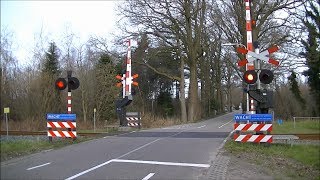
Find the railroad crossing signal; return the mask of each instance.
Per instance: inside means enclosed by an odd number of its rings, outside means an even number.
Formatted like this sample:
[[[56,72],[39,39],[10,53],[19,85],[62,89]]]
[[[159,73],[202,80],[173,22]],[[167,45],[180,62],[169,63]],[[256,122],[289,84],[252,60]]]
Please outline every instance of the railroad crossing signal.
[[[117,87],[121,87],[124,83],[125,84],[124,80],[125,82],[125,77],[123,77],[119,75],[118,76],[117,74],[116,79],[118,79],[117,83],[116,84]]]
[[[272,71],[270,70],[265,69],[261,69],[260,71],[259,78],[260,82],[264,84],[270,84],[272,82],[274,75]],[[256,71],[254,70],[248,70],[244,73],[243,78],[243,80],[248,84],[255,84],[258,78],[258,75]]]
[[[279,50],[279,47],[276,45],[269,48],[265,51],[262,52],[258,54],[254,52],[250,51],[243,47],[237,47],[236,51],[241,54],[247,55],[245,54],[252,56],[247,59],[243,59],[239,61],[238,62],[238,66],[245,66],[248,62],[252,62],[256,59],[259,59],[263,61],[267,62],[276,66],[280,65],[279,64],[279,61],[275,60],[271,58],[270,57],[271,54]]]
[[[116,84],[117,87],[121,87],[124,83],[125,85],[125,81],[126,77],[125,79],[125,73],[122,77],[119,75],[116,76],[116,79],[118,79],[118,82]],[[133,81],[134,78],[135,80],[138,76],[138,74],[134,74],[130,79],[129,77],[129,81],[131,81],[132,85],[137,86],[138,86],[138,82]]]
[[[71,76],[67,78],[67,80],[64,78],[58,78],[55,82],[55,87],[59,90],[64,90],[67,86],[70,90],[74,90],[78,88],[80,84],[79,80],[75,77],[71,77]]]

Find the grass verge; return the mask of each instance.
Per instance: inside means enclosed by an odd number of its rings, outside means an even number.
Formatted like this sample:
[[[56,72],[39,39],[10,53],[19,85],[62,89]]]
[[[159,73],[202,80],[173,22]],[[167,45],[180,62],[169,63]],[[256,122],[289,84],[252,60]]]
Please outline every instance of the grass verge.
[[[82,142],[92,139],[87,137],[84,138],[80,137],[82,138],[77,138],[77,140],[73,141],[70,139],[58,139],[53,141],[52,143],[47,140],[24,140],[6,141],[2,141],[0,142],[1,148],[1,161],[5,161],[13,158],[38,152],[45,150],[51,149],[55,149],[60,148],[65,146]]]
[[[238,143],[231,140],[225,144],[225,150],[235,156],[240,157],[244,160],[254,164],[259,165],[263,167],[268,169],[267,172],[275,178],[278,179],[288,178],[297,179],[320,179],[320,146],[316,145],[294,145],[292,146],[284,144],[273,144],[269,145],[248,143]]]
[[[284,121],[283,124],[279,125],[278,123],[274,123],[272,133],[275,134],[296,134],[300,133],[313,134],[320,134],[320,121],[318,120],[303,120],[305,121],[299,120],[301,121],[296,121],[295,126],[293,121]]]

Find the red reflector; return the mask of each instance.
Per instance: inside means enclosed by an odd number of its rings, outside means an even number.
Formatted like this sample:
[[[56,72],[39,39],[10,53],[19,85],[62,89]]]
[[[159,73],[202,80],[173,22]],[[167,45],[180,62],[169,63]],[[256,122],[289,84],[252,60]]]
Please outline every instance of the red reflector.
[[[135,86],[138,86],[138,82],[133,82],[131,83]]]
[[[242,67],[243,66],[244,66],[248,63],[247,59],[243,59],[243,60],[238,61],[238,66]]]
[[[117,74],[116,79],[117,79],[121,80],[122,78],[122,76],[118,75]]]
[[[269,61],[268,62],[276,66],[280,65],[279,64],[279,61],[277,61],[273,59],[269,59]]]
[[[279,47],[275,45],[276,46],[273,46],[269,48],[268,49],[269,54],[273,53],[279,50]]]
[[[132,77],[133,79],[138,77],[139,75],[138,74],[134,74]]]
[[[246,48],[242,47],[237,47],[236,51],[239,53],[243,54],[247,54],[248,50]]]

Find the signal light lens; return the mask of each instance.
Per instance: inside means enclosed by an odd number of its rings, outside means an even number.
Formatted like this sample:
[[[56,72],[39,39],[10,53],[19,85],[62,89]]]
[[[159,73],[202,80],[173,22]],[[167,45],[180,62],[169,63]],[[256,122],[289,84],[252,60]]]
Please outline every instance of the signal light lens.
[[[64,90],[66,88],[67,84],[66,80],[63,78],[58,78],[55,83],[55,87],[59,90]]]
[[[74,90],[78,88],[80,84],[79,80],[75,77],[69,77],[68,80],[68,87],[72,90]]]
[[[271,70],[263,69],[262,69],[259,75],[259,80],[260,78],[261,83],[266,84],[270,84],[272,82],[274,75],[272,71]]]
[[[245,72],[243,76],[244,81],[249,84],[254,84],[257,80],[257,74],[255,70],[249,70]]]

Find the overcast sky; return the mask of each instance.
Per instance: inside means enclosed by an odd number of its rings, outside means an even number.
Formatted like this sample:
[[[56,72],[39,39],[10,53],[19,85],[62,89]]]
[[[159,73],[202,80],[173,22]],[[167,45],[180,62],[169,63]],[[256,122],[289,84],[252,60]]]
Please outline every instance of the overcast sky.
[[[23,64],[30,60],[27,56],[28,52],[33,48],[35,43],[34,40],[35,36],[42,30],[44,34],[49,36],[49,41],[53,40],[58,43],[61,39],[64,33],[68,31],[71,32],[80,37],[80,41],[86,41],[92,35],[107,37],[111,39],[111,35],[116,32],[115,25],[117,18],[115,11],[116,5],[119,1],[64,1],[60,0],[56,1],[32,1],[26,0],[22,1],[10,0],[1,0],[1,28],[13,33],[14,46],[16,50],[15,57]]]

